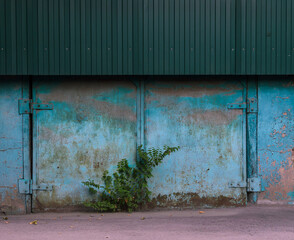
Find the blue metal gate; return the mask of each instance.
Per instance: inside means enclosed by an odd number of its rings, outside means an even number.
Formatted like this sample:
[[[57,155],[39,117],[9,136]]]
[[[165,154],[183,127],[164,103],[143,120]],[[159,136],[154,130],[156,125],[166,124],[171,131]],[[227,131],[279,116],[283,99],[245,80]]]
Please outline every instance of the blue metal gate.
[[[159,147],[164,145],[181,146],[181,151],[166,159],[163,164],[155,170],[154,177],[150,182],[153,198],[152,206],[176,207],[207,205],[212,206],[241,205],[246,203],[246,144],[245,134],[246,126],[246,109],[244,105],[246,90],[244,82],[225,78],[212,80],[207,78],[185,79],[168,78],[164,80],[148,79],[139,82],[133,79],[63,78],[58,79],[46,78],[35,80],[33,86],[34,92],[33,101],[36,107],[33,113],[33,139],[34,143],[33,164],[33,207],[34,211],[64,207],[77,207],[85,200],[91,199],[81,182],[90,178],[98,182],[104,170],[114,170],[119,159],[128,158],[132,164],[136,156],[136,145],[141,144],[148,148],[152,146]]]

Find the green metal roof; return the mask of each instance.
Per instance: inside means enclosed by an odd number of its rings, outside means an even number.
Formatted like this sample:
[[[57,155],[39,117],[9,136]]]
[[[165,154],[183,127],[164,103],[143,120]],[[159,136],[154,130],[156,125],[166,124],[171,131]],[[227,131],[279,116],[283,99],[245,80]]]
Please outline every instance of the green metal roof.
[[[294,0],[110,0],[0,0],[0,75],[211,75],[229,74],[233,75],[258,74],[294,74]]]

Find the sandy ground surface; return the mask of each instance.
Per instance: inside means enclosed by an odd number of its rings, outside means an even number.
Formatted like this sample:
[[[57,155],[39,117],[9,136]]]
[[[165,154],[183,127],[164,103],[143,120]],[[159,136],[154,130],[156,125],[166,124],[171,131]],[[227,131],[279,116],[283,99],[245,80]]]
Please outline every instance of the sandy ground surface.
[[[80,239],[85,240],[97,239],[134,240],[146,239],[157,240],[173,240],[177,239],[186,240],[195,239],[199,240],[206,239],[210,240],[217,239],[268,239],[280,239],[284,240],[289,239],[294,240],[294,206],[250,206],[252,207],[240,208],[204,209],[177,211],[138,212],[130,214],[126,213],[108,213],[104,214],[75,212],[73,213],[43,213],[24,215],[7,216],[9,220],[4,220],[1,215],[0,226],[0,240],[6,240],[15,239],[20,240],[24,239],[29,240],[35,239],[40,240],[55,239],[76,240]],[[37,219],[37,225],[29,223]]]

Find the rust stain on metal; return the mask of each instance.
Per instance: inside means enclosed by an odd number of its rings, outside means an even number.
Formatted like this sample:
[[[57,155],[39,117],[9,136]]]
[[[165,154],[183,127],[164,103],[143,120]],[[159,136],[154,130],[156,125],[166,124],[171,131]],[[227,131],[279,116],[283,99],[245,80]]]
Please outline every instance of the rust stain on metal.
[[[80,119],[84,119],[92,112],[96,110],[113,118],[122,119],[134,122],[136,119],[136,115],[133,110],[120,99],[116,97],[119,90],[119,88],[126,89],[130,89],[130,91],[124,95],[130,99],[136,99],[136,88],[131,82],[127,81],[91,81],[79,82],[75,81],[68,83],[70,82],[65,81],[54,87],[50,92],[46,93],[40,93],[38,98],[42,99],[42,102],[57,102],[61,103],[66,101],[66,104],[71,105],[75,110]],[[67,98],[64,97],[64,89],[66,89],[67,94]],[[115,100],[115,102],[109,102],[110,99]],[[116,89],[112,86],[117,86],[117,89]]]
[[[14,187],[14,190],[12,191],[6,191],[4,195],[4,200],[0,194],[0,200],[2,199],[1,203],[0,208],[3,212],[10,214],[10,213],[14,213],[25,212],[25,206],[24,202],[19,196],[18,189]]]
[[[247,199],[245,194],[241,194],[238,198],[234,197],[225,196],[221,195],[216,197],[202,197],[195,193],[174,193],[167,195],[159,195],[155,198],[153,198],[151,202],[147,204],[147,208],[151,209],[158,208],[185,208],[204,207],[202,206],[211,207],[215,207],[246,206],[246,200]]]
[[[242,110],[229,111],[217,110],[208,110],[206,111],[198,111],[187,115],[186,119],[188,119],[193,121],[193,123],[198,123],[216,125],[214,124],[221,125],[226,125],[230,123],[234,120],[239,116],[242,115]]]
[[[225,80],[204,80],[191,81],[187,80],[180,81],[180,85],[176,80],[170,80],[160,81],[160,84],[152,85],[154,84],[149,84],[149,88],[157,95],[164,96],[170,96],[174,98],[177,97],[189,97],[200,98],[204,96],[211,96],[215,95],[222,94],[227,96],[235,94],[235,91],[242,90],[241,84],[237,82],[234,84],[227,85],[224,87]],[[149,102],[154,100],[152,97],[146,100]],[[169,88],[166,87],[168,84]]]
[[[274,200],[285,201],[287,202],[290,198],[288,194],[289,192],[293,192],[294,180],[294,168],[293,164],[294,158],[293,149],[291,149],[291,157],[287,158],[285,165],[271,173],[271,175],[267,178],[272,179],[274,179],[274,182],[267,187],[265,187],[266,191],[261,193],[260,194],[260,199],[267,199]],[[274,173],[277,172],[280,177],[276,179]]]

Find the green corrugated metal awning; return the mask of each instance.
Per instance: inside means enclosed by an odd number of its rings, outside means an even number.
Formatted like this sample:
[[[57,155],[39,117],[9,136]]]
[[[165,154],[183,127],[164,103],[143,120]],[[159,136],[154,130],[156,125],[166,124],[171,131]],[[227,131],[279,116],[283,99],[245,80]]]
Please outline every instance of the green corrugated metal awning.
[[[232,75],[257,74],[294,74],[294,0],[138,0],[0,0],[0,75],[211,75],[228,74]]]

